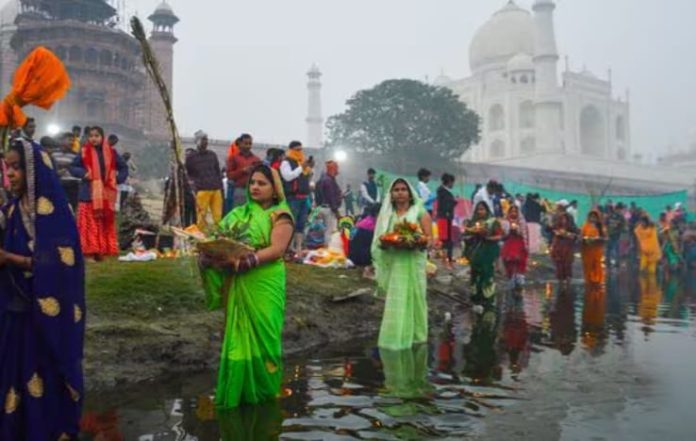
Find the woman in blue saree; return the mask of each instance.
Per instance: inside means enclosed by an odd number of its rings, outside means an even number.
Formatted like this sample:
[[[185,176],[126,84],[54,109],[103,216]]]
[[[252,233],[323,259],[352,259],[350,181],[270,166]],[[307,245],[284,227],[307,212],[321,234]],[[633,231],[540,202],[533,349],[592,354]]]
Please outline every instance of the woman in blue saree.
[[[36,145],[25,140],[15,141],[5,156],[13,197],[0,213],[0,225],[5,236],[0,251],[0,406],[0,440],[17,440],[36,441],[77,439],[83,395],[82,362],[85,312],[84,293],[84,268],[77,228],[49,156]]]

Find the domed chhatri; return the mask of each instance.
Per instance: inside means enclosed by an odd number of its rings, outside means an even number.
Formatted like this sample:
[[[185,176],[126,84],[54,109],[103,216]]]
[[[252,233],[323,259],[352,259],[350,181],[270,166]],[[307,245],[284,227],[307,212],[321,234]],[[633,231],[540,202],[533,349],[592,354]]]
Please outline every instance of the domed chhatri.
[[[162,1],[157,7],[154,12],[158,13],[169,14],[174,15],[173,9],[171,7],[166,1]]]
[[[172,26],[179,22],[179,19],[174,12],[171,6],[165,1],[162,1],[156,8],[153,14],[148,17],[152,22],[160,23]]]
[[[473,73],[484,70],[488,67],[504,66],[510,58],[520,53],[533,54],[535,41],[534,35],[535,27],[534,21],[530,12],[519,7],[511,0],[490,18],[475,34],[469,49],[470,67]]]

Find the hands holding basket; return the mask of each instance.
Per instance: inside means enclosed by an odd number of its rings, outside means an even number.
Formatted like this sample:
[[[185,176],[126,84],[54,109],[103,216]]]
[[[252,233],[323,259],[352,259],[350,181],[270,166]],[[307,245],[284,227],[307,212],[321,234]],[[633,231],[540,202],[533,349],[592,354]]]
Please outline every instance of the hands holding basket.
[[[382,249],[389,250],[418,250],[423,251],[427,249],[430,245],[428,236],[424,234],[421,228],[418,224],[403,221],[395,225],[392,232],[385,234],[380,237],[380,245]]]

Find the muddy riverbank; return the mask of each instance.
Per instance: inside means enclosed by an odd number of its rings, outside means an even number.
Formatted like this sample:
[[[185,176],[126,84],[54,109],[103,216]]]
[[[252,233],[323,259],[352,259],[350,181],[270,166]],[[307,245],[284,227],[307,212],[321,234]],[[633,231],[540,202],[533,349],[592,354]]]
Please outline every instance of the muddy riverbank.
[[[204,308],[203,297],[193,264],[187,261],[162,261],[153,263],[131,264],[108,263],[88,266],[88,316],[85,355],[85,371],[88,390],[103,390],[153,379],[167,375],[198,372],[216,368],[219,359],[220,334],[223,324],[222,312],[209,312]],[[383,309],[383,299],[372,296],[373,283],[362,278],[360,271],[325,269],[300,265],[289,265],[284,336],[284,350],[287,358],[330,345],[336,347],[353,340],[372,337],[377,334]],[[446,312],[456,313],[468,307],[468,271],[461,267],[452,273],[441,273],[429,282],[429,308],[431,324],[441,323]],[[357,291],[365,294],[352,298],[339,300]],[[535,272],[549,272],[544,266],[538,266]]]

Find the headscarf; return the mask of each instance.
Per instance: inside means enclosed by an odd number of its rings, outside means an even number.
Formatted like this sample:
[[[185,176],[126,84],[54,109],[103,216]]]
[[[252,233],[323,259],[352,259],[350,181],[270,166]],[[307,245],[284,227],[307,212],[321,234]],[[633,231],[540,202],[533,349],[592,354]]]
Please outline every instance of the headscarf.
[[[487,202],[483,201],[480,201],[475,205],[472,217],[469,222],[469,227],[473,226],[477,222],[487,222],[493,218],[493,214],[491,208]],[[478,214],[478,209],[481,205],[486,209],[486,213],[483,217]]]
[[[420,224],[420,217],[426,212],[422,201],[413,187],[408,181],[402,178],[396,178],[389,186],[383,202],[376,222],[371,250],[378,288],[381,290],[386,291],[389,275],[390,265],[386,258],[385,253],[380,246],[380,237],[392,231],[396,218],[396,212],[393,204],[391,200],[391,192],[396,183],[403,182],[408,186],[412,198],[410,208],[403,218],[409,222]]]
[[[511,224],[514,222],[518,225],[518,231],[521,235],[525,244],[525,248],[529,249],[529,237],[527,224],[523,214],[522,213],[520,208],[516,205],[512,205],[508,211],[506,215],[506,221]],[[512,219],[511,214],[515,210],[518,212],[517,219]]]
[[[583,238],[600,238],[604,237],[605,233],[604,228],[602,222],[602,216],[599,210],[595,208],[591,210],[587,217],[585,224],[583,225],[581,233]],[[590,219],[593,214],[597,216],[599,226],[597,225],[593,222],[592,223]]]
[[[201,142],[203,138],[207,138],[209,136],[208,135],[205,131],[201,130],[199,130],[194,133],[194,138],[196,146],[199,147]]]
[[[275,195],[275,199],[272,207],[273,211],[271,215],[272,219],[281,214],[289,214],[292,219],[290,208],[287,202],[281,177],[278,171],[265,164],[260,164],[252,169],[250,173],[246,188],[246,193],[247,203],[232,211],[228,217],[232,215],[235,211],[239,211],[237,217],[248,220],[257,214],[258,210],[263,208],[257,202],[252,199],[250,188],[251,180],[253,176],[261,167],[269,170],[273,178],[271,184],[273,187]],[[223,223],[227,220],[226,218]]]
[[[85,325],[84,266],[77,227],[59,179],[48,154],[42,151],[38,144],[22,139],[26,168],[26,195],[29,213],[16,214],[22,209],[19,199],[14,199],[10,205],[5,242],[5,249],[17,249],[21,247],[10,232],[16,229],[16,223],[22,222],[33,243],[32,268],[33,279],[30,293],[25,293],[33,303],[31,310],[33,326],[46,345],[51,360],[62,376],[66,386],[76,402],[81,400],[83,389],[82,362]]]

